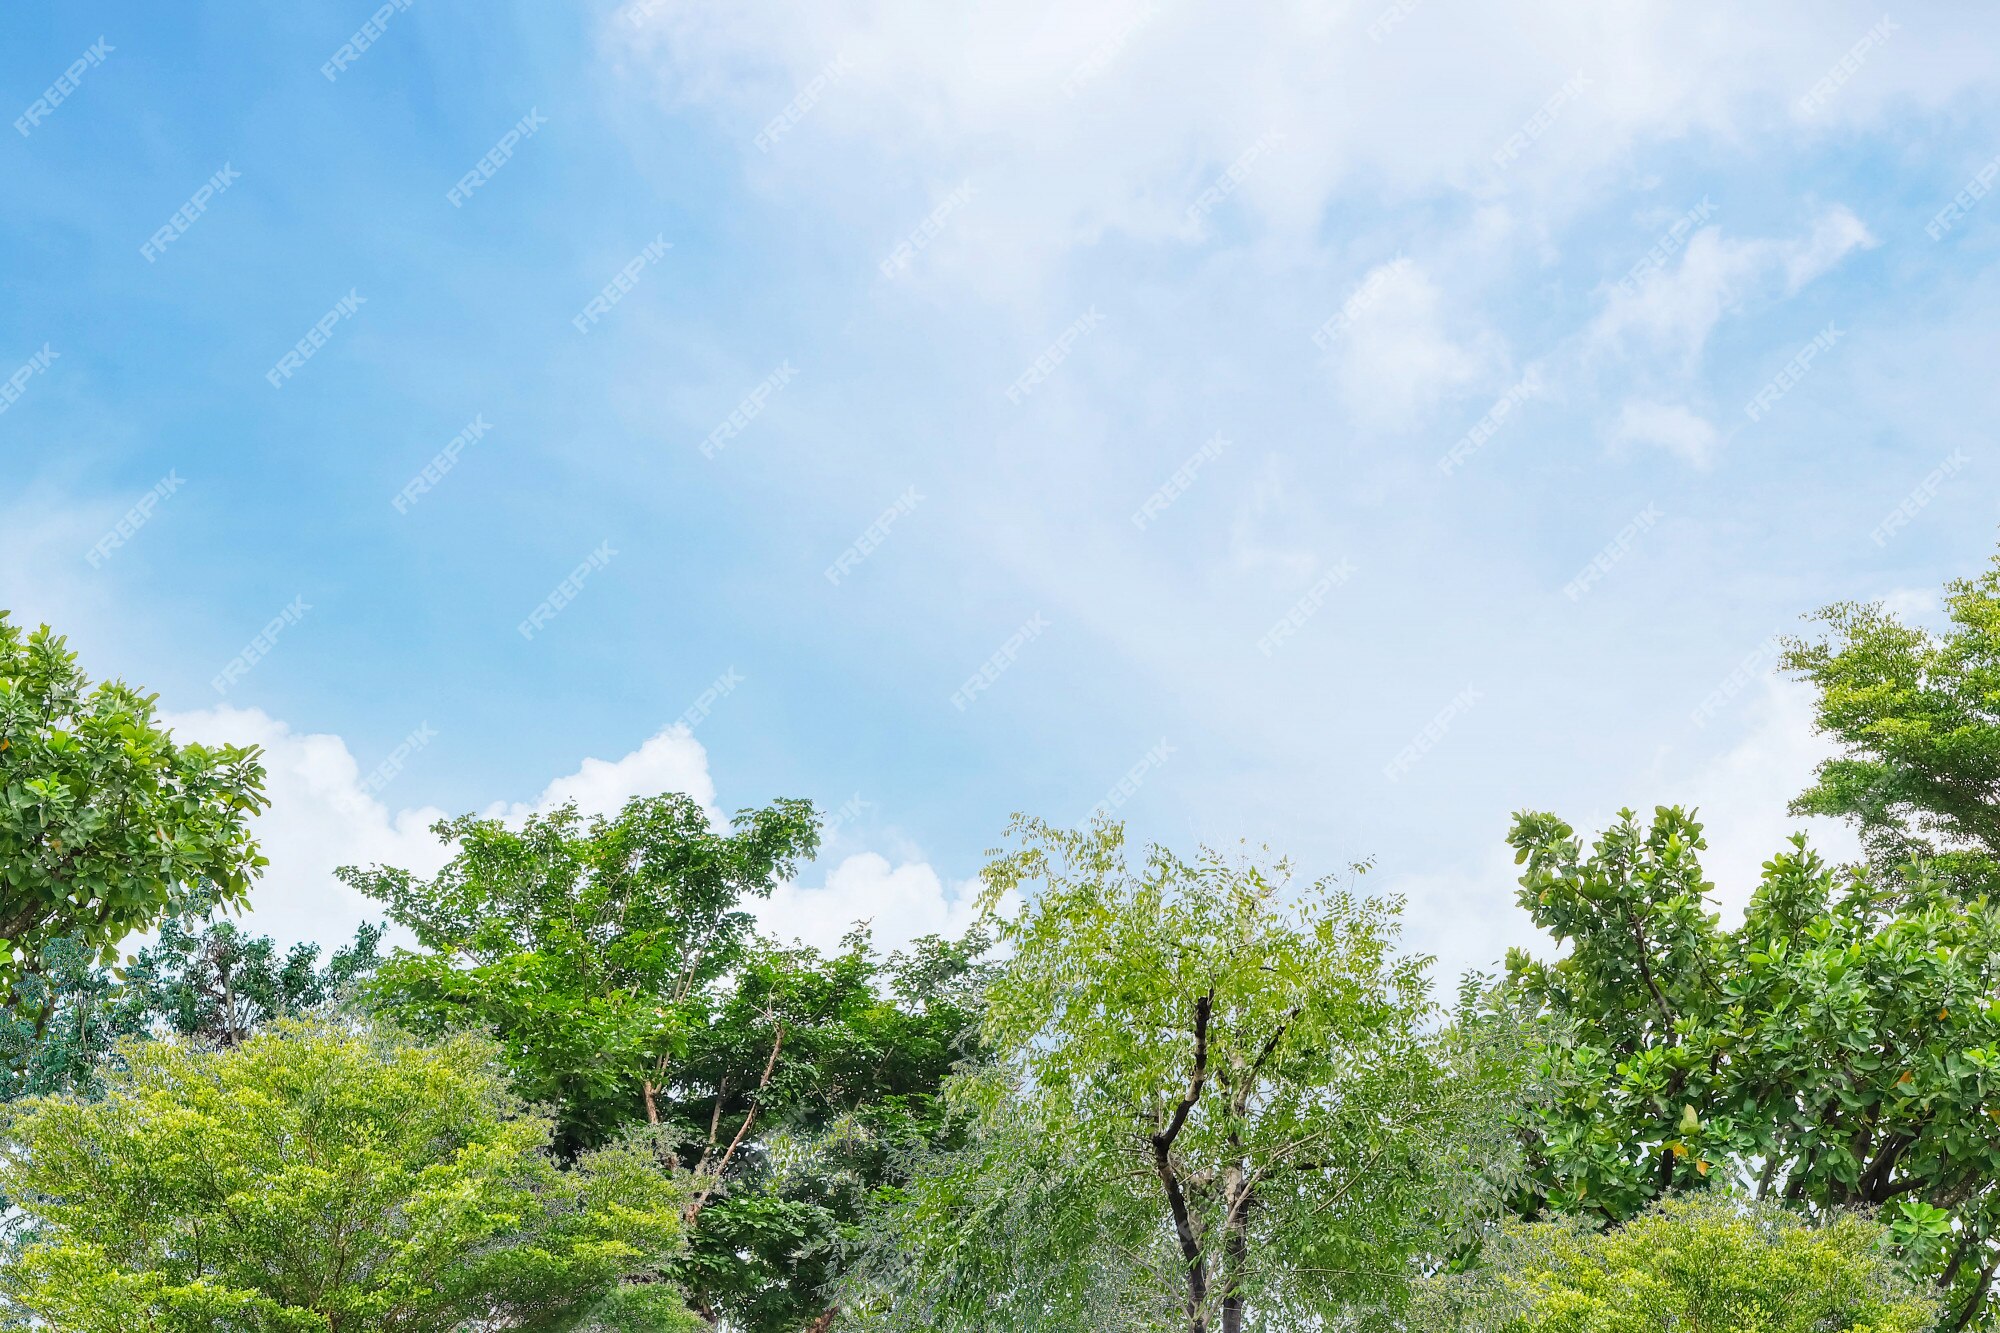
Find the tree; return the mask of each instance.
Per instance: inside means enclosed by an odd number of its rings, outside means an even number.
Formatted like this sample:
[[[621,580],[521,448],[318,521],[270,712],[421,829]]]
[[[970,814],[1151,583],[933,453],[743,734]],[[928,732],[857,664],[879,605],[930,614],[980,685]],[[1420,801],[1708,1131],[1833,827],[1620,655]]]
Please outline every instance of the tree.
[[[1101,821],[1085,833],[1017,819],[1018,847],[985,870],[989,905],[1019,889],[1029,904],[1000,931],[1012,951],[989,990],[984,1029],[994,1064],[953,1080],[953,1095],[980,1119],[971,1144],[924,1170],[883,1225],[868,1275],[881,1288],[867,1313],[886,1327],[999,1330],[1068,1327],[1218,1330],[1305,1325],[1392,1304],[1417,1263],[1451,1249],[1484,1181],[1506,1175],[1511,1062],[1472,1023],[1450,1025],[1432,998],[1424,959],[1394,954],[1398,903],[1364,899],[1328,880],[1298,886],[1283,861],[1270,868],[1205,851],[1190,862],[1154,846],[1129,869],[1119,825]]]
[[[275,1018],[305,1014],[348,998],[359,981],[376,968],[382,928],[367,924],[322,967],[319,946],[300,942],[281,955],[271,937],[247,935],[229,921],[215,922],[197,931],[193,922],[171,917],[160,928],[158,938],[122,969],[106,969],[70,939],[46,947],[44,969],[22,982],[23,1013],[0,1013],[0,1103],[20,1097],[75,1091],[91,1095],[102,1091],[101,1072],[123,1039],[177,1036],[204,1048],[234,1045]]]
[[[1647,829],[1627,810],[1586,854],[1571,828],[1550,814],[1519,815],[1510,838],[1524,867],[1519,902],[1567,953],[1551,963],[1514,950],[1507,960],[1512,986],[1551,1023],[1539,1060],[1552,1097],[1536,1109],[1530,1140],[1531,1186],[1516,1200],[1523,1214],[1586,1213],[1621,1224],[1664,1195],[1726,1182],[1820,1218],[1848,1206],[1880,1207],[1904,1256],[1947,1294],[1952,1329],[1992,1317],[1992,1282],[2000,1264],[2000,950],[2000,909],[1915,865],[1886,887],[1861,870],[1833,871],[1795,837],[1792,849],[1767,861],[1740,928],[1726,931],[1708,907],[1700,825],[1681,809],[1660,808]]]
[[[65,1333],[208,1333],[225,1328],[255,1333],[445,1333],[449,1330],[671,1329],[686,1326],[652,1291],[680,1241],[685,1187],[659,1168],[643,1144],[610,1145],[560,1171],[547,1154],[551,1122],[525,1112],[505,1090],[487,1044],[465,1036],[428,1048],[356,1030],[286,1021],[224,1050],[202,1050],[176,1040],[132,1044],[101,1101],[46,1097],[15,1104],[8,1119],[13,1149],[0,1159],[0,1189],[16,1206],[17,1248],[0,1274],[0,1309],[15,1325]]]
[[[584,823],[569,809],[510,830],[494,821],[461,820],[438,826],[461,850],[441,874],[426,882],[392,869],[341,872],[349,883],[389,904],[391,918],[411,928],[431,954],[400,953],[383,967],[369,994],[382,1011],[427,1034],[473,1024],[497,1034],[518,1091],[557,1108],[563,1152],[586,1148],[635,1125],[654,1126],[696,1181],[683,1214],[693,1242],[675,1272],[698,1311],[754,1333],[784,1333],[823,1321],[844,1234],[858,1224],[874,1191],[895,1180],[903,1156],[942,1122],[934,1100],[972,1025],[984,939],[922,941],[884,965],[861,930],[835,955],[756,939],[742,899],[765,894],[817,846],[815,817],[802,801],[739,814],[735,832],[717,833],[691,799],[672,794],[631,802],[616,819]]]
[[[1781,664],[1816,687],[1816,726],[1839,744],[1841,754],[1820,764],[1814,785],[1792,803],[1794,813],[1844,817],[1856,822],[1877,873],[1887,877],[1917,859],[1927,863],[1931,874],[1952,881],[1966,897],[2000,891],[2000,555],[1982,575],[1949,583],[1945,600],[1950,627],[1937,635],[1903,623],[1880,604],[1838,603],[1816,613],[1830,635],[1823,641],[1790,640]]]
[[[567,1153],[604,1142],[638,1116],[657,1124],[663,1091],[707,1021],[712,986],[742,960],[753,922],[740,900],[764,895],[818,846],[811,805],[791,799],[738,815],[735,829],[718,833],[692,798],[673,793],[629,801],[617,817],[582,821],[573,805],[528,819],[520,830],[473,816],[439,822],[434,831],[459,849],[451,862],[428,882],[396,868],[340,869],[344,882],[385,903],[391,920],[410,929],[428,954],[400,951],[383,966],[372,993],[380,1004],[415,1031],[433,1033],[473,1024],[496,1034],[521,1095],[557,1108],[560,1148]]]
[[[1854,1213],[1842,1213],[1822,1226],[1809,1225],[1782,1210],[1711,1195],[1670,1198],[1609,1232],[1571,1220],[1511,1225],[1487,1245],[1481,1267],[1429,1283],[1410,1328],[1432,1333],[1654,1333],[1668,1329],[1702,1333],[1925,1333],[1938,1313],[1935,1300],[1888,1261],[1882,1228]]]
[[[977,928],[959,942],[926,936],[882,965],[865,928],[857,928],[831,958],[805,946],[758,944],[719,997],[713,1021],[694,1042],[662,1116],[699,1149],[694,1168],[700,1182],[690,1254],[677,1271],[700,1309],[719,1315],[744,1333],[784,1333],[825,1326],[833,1315],[830,1292],[843,1272],[847,1241],[860,1229],[880,1192],[901,1183],[910,1155],[946,1143],[950,1131],[939,1092],[955,1065],[974,1054],[987,937]]]
[[[238,905],[264,863],[250,834],[247,821],[266,806],[257,749],[176,744],[156,720],[155,699],[117,681],[90,685],[63,639],[44,626],[26,635],[0,611],[0,991],[8,1008],[21,1008],[20,983],[46,966],[45,949],[63,938],[107,963],[127,934],[153,928],[196,895]]]

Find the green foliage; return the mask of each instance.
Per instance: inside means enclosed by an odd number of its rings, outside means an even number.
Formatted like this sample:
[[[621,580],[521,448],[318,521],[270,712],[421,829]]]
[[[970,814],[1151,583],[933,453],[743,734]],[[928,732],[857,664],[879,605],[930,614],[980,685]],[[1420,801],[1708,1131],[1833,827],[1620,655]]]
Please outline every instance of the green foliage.
[[[1886,877],[1919,858],[1968,897],[2000,891],[2000,670],[2000,556],[1978,577],[1950,583],[1945,601],[1951,625],[1939,635],[1904,624],[1878,604],[1836,603],[1816,615],[1831,633],[1825,642],[1791,641],[1782,664],[1817,687],[1817,727],[1838,742],[1842,754],[1821,764],[1815,783],[1792,804],[1795,813],[1839,816],[1856,821],[1876,869]]]
[[[71,939],[58,940],[45,948],[43,966],[20,984],[25,1003],[16,1012],[0,1012],[0,1101],[75,1090],[90,1095],[102,1090],[101,1072],[122,1039],[173,1034],[207,1048],[235,1044],[272,1018],[300,1015],[341,999],[377,965],[381,928],[363,925],[354,941],[320,967],[318,945],[297,944],[281,956],[271,938],[246,935],[230,922],[216,922],[197,932],[191,923],[173,917],[161,926],[158,938],[117,975],[100,965]]]
[[[1643,830],[1629,811],[1585,853],[1569,826],[1549,815],[1521,815],[1510,838],[1524,867],[1519,902],[1568,954],[1552,963],[1513,952],[1508,967],[1517,990],[1553,1022],[1541,1073],[1556,1095],[1536,1111],[1524,1212],[1586,1212],[1620,1223],[1665,1194],[1726,1182],[1816,1215],[1855,1205],[1879,1208],[1911,1263],[1949,1290],[1953,1313],[1979,1318],[2000,1256],[2000,909],[1981,896],[1968,902],[1919,864],[1886,890],[1866,874],[1832,871],[1799,840],[1767,864],[1739,929],[1725,931],[1707,908],[1700,825],[1683,811],[1663,807]]]
[[[239,904],[264,862],[248,832],[248,819],[266,805],[256,749],[176,744],[156,723],[155,698],[116,681],[90,685],[64,641],[44,626],[26,635],[0,611],[0,991],[8,1008],[21,1008],[20,983],[42,965],[47,947],[62,938],[107,964],[126,935],[155,927],[194,895]]]
[[[786,1333],[803,1328],[828,1308],[828,1290],[840,1276],[846,1239],[861,1225],[879,1190],[901,1180],[908,1156],[941,1141],[946,1122],[939,1091],[952,1069],[974,1044],[986,938],[976,930],[961,942],[926,936],[882,965],[863,930],[856,930],[841,953],[827,958],[811,948],[758,944],[718,996],[713,1019],[696,1040],[661,1109],[662,1119],[688,1141],[697,1176],[717,1191],[702,1198],[689,1256],[677,1272],[699,1302],[747,1333]],[[737,1153],[721,1162],[738,1128],[747,1131]]]
[[[1734,1333],[1925,1333],[1938,1311],[1928,1292],[1902,1275],[1886,1255],[1882,1228],[1849,1212],[1814,1227],[1775,1207],[1744,1206],[1720,1196],[1683,1196],[1655,1206],[1612,1232],[1594,1231],[1572,1220],[1510,1225],[1488,1245],[1481,1268],[1430,1283],[1409,1326],[1430,1333],[1657,1333],[1661,1330]]]
[[[1013,951],[990,986],[984,1028],[995,1065],[954,1079],[953,1094],[977,1119],[972,1143],[926,1167],[879,1232],[860,1301],[883,1327],[1010,1330],[1052,1327],[1221,1329],[1301,1325],[1394,1304],[1415,1260],[1451,1249],[1485,1182],[1507,1175],[1512,1067],[1476,1018],[1449,1025],[1430,993],[1425,959],[1395,954],[1397,904],[1361,898],[1329,881],[1297,886],[1283,863],[1268,868],[1206,852],[1191,862],[1155,847],[1129,869],[1117,824],[1077,833],[1018,819],[1019,846],[984,872],[991,902],[1019,889],[1028,904],[1002,931]]]
[[[210,1047],[236,1045],[264,1025],[280,1017],[301,1015],[346,997],[379,966],[378,948],[384,933],[380,926],[362,925],[352,943],[336,951],[324,967],[318,966],[319,946],[300,942],[281,954],[271,937],[247,935],[225,920],[193,933],[184,922],[170,921],[161,927],[157,943],[140,952],[126,971],[122,1006],[137,1023],[158,1024],[167,1032]]]
[[[16,1103],[7,1120],[13,1150],[0,1160],[0,1190],[17,1205],[17,1251],[0,1275],[0,1311],[16,1325],[66,1333],[216,1333],[224,1329],[255,1333],[426,1333],[470,1328],[535,1330],[684,1328],[677,1299],[620,1292],[623,1279],[655,1284],[680,1241],[685,1186],[659,1169],[645,1144],[608,1146],[559,1171],[546,1152],[552,1127],[507,1095],[486,1044],[462,1036],[428,1049],[358,1031],[286,1021],[225,1050],[201,1050],[175,1040],[131,1044],[103,1099],[45,1098]]]
[[[372,993],[378,1003],[415,1032],[436,1033],[474,1024],[496,1034],[521,1095],[557,1109],[560,1146],[565,1153],[604,1142],[645,1110],[707,1023],[711,986],[743,960],[752,919],[739,905],[745,895],[763,896],[818,846],[810,804],[794,800],[739,814],[736,829],[718,834],[691,797],[669,794],[630,801],[616,818],[582,822],[573,806],[530,819],[518,830],[472,815],[439,823],[435,831],[459,850],[436,878],[426,881],[395,868],[341,869],[343,881],[387,905],[389,918],[411,930],[429,954],[400,951],[382,967]]]
[[[685,1213],[693,1243],[675,1273],[699,1309],[752,1333],[790,1333],[823,1314],[845,1236],[858,1225],[875,1190],[898,1178],[904,1156],[938,1133],[937,1093],[974,1024],[985,938],[922,941],[884,965],[860,931],[835,955],[756,940],[742,899],[764,895],[818,845],[811,807],[795,800],[740,814],[734,831],[719,834],[689,797],[671,794],[630,802],[616,819],[583,824],[572,809],[530,820],[519,831],[469,817],[438,826],[460,851],[440,875],[426,882],[394,869],[343,870],[347,882],[383,901],[431,953],[400,953],[383,966],[369,993],[379,1007],[413,1029],[435,1035],[472,1025],[496,1033],[518,1092],[557,1109],[562,1152],[583,1150],[637,1124],[653,1125],[698,1182]]]

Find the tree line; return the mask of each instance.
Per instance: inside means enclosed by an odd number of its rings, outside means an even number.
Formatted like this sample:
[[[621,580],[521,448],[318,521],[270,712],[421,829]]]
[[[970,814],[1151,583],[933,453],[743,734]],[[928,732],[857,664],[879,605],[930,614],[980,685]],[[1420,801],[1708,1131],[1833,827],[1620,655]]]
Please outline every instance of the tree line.
[[[1364,890],[1367,864],[1317,877],[1266,851],[1131,846],[1115,821],[1068,829],[1018,816],[982,876],[980,924],[883,955],[862,924],[830,951],[760,935],[748,909],[817,854],[821,816],[786,798],[715,824],[689,796],[662,792],[586,820],[573,806],[511,822],[467,816],[436,825],[450,860],[430,878],[388,865],[338,871],[383,917],[340,948],[280,947],[235,925],[264,864],[251,829],[267,802],[255,749],[177,743],[141,690],[88,680],[62,638],[0,618],[0,1326],[77,1333],[356,1333],[476,1330],[1149,1330],[1433,1329],[1513,1333],[1996,1329],[2000,1314],[2000,563],[1946,588],[1942,629],[1909,625],[1877,604],[1826,607],[1783,654],[1836,750],[1791,809],[1850,821],[1864,856],[1832,865],[1799,837],[1772,852],[1736,924],[1715,912],[1697,813],[1664,806],[1585,836],[1549,811],[1515,816],[1516,897],[1545,943],[1450,984],[1400,941],[1402,902]]]

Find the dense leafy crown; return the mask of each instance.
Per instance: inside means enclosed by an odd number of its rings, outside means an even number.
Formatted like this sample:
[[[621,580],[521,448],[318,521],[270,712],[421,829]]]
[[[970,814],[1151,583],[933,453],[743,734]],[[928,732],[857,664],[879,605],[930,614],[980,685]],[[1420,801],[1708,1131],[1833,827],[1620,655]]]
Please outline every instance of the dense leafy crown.
[[[119,940],[155,925],[195,895],[230,904],[241,902],[264,861],[249,833],[249,819],[266,805],[256,749],[176,744],[156,720],[155,699],[116,681],[90,685],[64,641],[44,626],[26,635],[0,611],[0,988],[15,1005],[14,986],[43,965],[43,949],[65,936],[108,961]]]
[[[1926,1333],[1940,1311],[1932,1295],[1900,1272],[1884,1251],[1880,1229],[1852,1212],[1815,1227],[1776,1207],[1747,1205],[1716,1196],[1682,1196],[1661,1203],[1615,1230],[1601,1231],[1573,1220],[1509,1226],[1488,1244],[1480,1269],[1430,1282],[1409,1326],[1412,1333],[1757,1333]]]
[[[1851,1205],[1881,1208],[1905,1256],[1950,1291],[1954,1313],[1979,1314],[2000,1258],[2000,909],[1913,865],[1886,887],[1864,872],[1831,870],[1797,838],[1791,850],[1768,861],[1739,928],[1727,931],[1707,908],[1700,825],[1685,811],[1663,807],[1644,828],[1629,811],[1586,852],[1568,825],[1550,815],[1521,815],[1511,838],[1524,865],[1520,903],[1567,952],[1551,962],[1515,950],[1508,962],[1514,983],[1553,1023],[1542,1075],[1557,1094],[1538,1110],[1523,1212],[1581,1212],[1618,1224],[1667,1193],[1729,1184],[1820,1216]]]
[[[58,1333],[214,1333],[224,1329],[255,1333],[452,1333],[457,1330],[662,1329],[680,1327],[679,1302],[650,1295],[680,1240],[683,1190],[641,1147],[610,1147],[560,1171],[548,1156],[549,1122],[525,1112],[504,1089],[487,1046],[465,1037],[422,1048],[357,1031],[282,1022],[234,1047],[206,1052],[174,1040],[132,1044],[101,1101],[55,1098],[18,1102],[8,1117],[12,1149],[0,1162],[0,1190],[20,1208],[10,1221],[19,1255],[0,1271],[0,1318]],[[653,1310],[645,1321],[625,1317],[634,1305]]]
[[[1018,889],[1027,903],[1002,932],[1011,951],[990,987],[984,1030],[995,1064],[957,1079],[954,1093],[979,1120],[974,1142],[926,1170],[884,1235],[874,1274],[887,1290],[874,1314],[887,1326],[1029,1330],[1053,1327],[1222,1329],[1310,1324],[1394,1305],[1416,1255],[1453,1244],[1453,1223],[1480,1206],[1482,1181],[1506,1171],[1509,1069],[1468,1026],[1451,1023],[1432,998],[1424,959],[1395,951],[1397,903],[1362,897],[1332,881],[1296,884],[1287,869],[1207,852],[1189,861],[1157,847],[1129,866],[1115,823],[1077,833],[1022,819],[1019,849],[985,870],[990,903]]]
[[[1840,603],[1817,613],[1829,636],[1820,641],[1792,640],[1783,665],[1815,686],[1817,725],[1842,751],[1819,767],[1815,783],[1793,803],[1794,812],[1844,817],[1855,821],[1878,871],[1887,874],[1920,859],[1967,896],[2000,894],[2000,555],[1978,577],[1951,582],[1944,599],[1949,624],[1937,634],[1905,623],[1878,604]]]

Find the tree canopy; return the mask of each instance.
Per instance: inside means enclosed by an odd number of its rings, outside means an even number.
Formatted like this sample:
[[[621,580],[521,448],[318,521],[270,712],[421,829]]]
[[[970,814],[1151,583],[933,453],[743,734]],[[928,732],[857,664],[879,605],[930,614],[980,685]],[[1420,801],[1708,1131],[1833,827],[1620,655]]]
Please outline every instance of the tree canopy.
[[[65,641],[45,625],[27,634],[0,611],[0,995],[11,1009],[20,1007],[19,982],[44,967],[44,949],[63,938],[108,963],[125,936],[154,927],[193,901],[240,904],[264,862],[249,831],[249,818],[266,806],[256,748],[178,744],[157,721],[155,698],[116,680],[91,685]]]
[[[227,1049],[203,1050],[174,1039],[130,1044],[102,1099],[40,1098],[14,1104],[6,1124],[14,1148],[0,1159],[0,1192],[15,1203],[13,1260],[0,1270],[0,1309],[17,1324],[64,1333],[213,1333],[224,1328],[269,1333],[444,1333],[467,1330],[667,1329],[656,1287],[680,1243],[684,1185],[659,1168],[644,1145],[610,1145],[560,1170],[547,1153],[553,1127],[508,1094],[486,1044],[463,1035],[423,1047],[371,1032],[286,1021]]]
[[[1948,584],[1943,602],[1949,624],[1937,634],[1906,623],[1877,603],[1840,602],[1815,613],[1827,637],[1790,641],[1782,665],[1814,686],[1817,725],[1841,750],[1819,766],[1814,784],[1793,802],[1794,813],[1843,817],[1856,823],[1878,872],[1890,875],[1919,860],[1968,897],[2000,891],[2000,554],[1983,573]]]
[[[1773,1206],[1749,1206],[1714,1195],[1677,1196],[1653,1206],[1614,1230],[1602,1231],[1572,1220],[1510,1225],[1488,1243],[1480,1268],[1429,1282],[1409,1327],[1427,1333],[1661,1333],[1925,1333],[1939,1312],[1934,1298],[1888,1259],[1881,1229],[1859,1215],[1847,1212],[1817,1227]]]
[[[1091,1310],[1092,1326],[1238,1331],[1394,1306],[1415,1255],[1449,1247],[1482,1179],[1503,1177],[1508,1154],[1509,1065],[1470,1023],[1450,1024],[1433,998],[1424,959],[1395,953],[1397,903],[1364,898],[1330,880],[1296,884],[1288,867],[1204,852],[1189,860],[1154,846],[1129,864],[1119,826],[1102,822],[1082,833],[1017,819],[1018,846],[984,872],[990,902],[1019,889],[1028,904],[1001,929],[1008,956],[989,987],[984,1029],[993,1064],[953,1080],[952,1095],[979,1119],[967,1147],[940,1159],[913,1182],[907,1204],[888,1221],[872,1276],[883,1288],[877,1320],[895,1328],[1041,1329]]]
[[[1905,1256],[1943,1288],[1968,1321],[1990,1308],[2000,1242],[2000,913],[1987,899],[1962,900],[1955,884],[1914,870],[1886,888],[1864,871],[1830,869],[1799,840],[1766,864],[1740,927],[1727,931],[1708,907],[1701,826],[1682,810],[1662,807],[1643,828],[1629,810],[1586,851],[1569,826],[1549,814],[1520,815],[1511,839],[1524,866],[1519,902],[1567,953],[1553,962],[1511,953],[1511,980],[1551,1023],[1541,1074],[1555,1095],[1537,1109],[1523,1212],[1582,1212],[1622,1224],[1668,1193],[1728,1184],[1823,1218],[1850,1206],[1880,1208]]]
[[[473,1023],[497,1035],[521,1095],[555,1107],[564,1151],[601,1144],[637,1114],[657,1122],[662,1091],[707,1023],[711,986],[741,962],[752,930],[742,899],[765,895],[818,845],[810,804],[791,800],[740,813],[732,829],[718,832],[692,797],[673,793],[630,800],[616,817],[583,820],[572,805],[527,819],[521,828],[470,816],[439,823],[435,832],[458,848],[450,864],[428,881],[394,867],[342,868],[342,880],[386,905],[389,919],[411,930],[427,952],[400,951],[381,967],[375,998],[416,1031],[434,1033]]]

